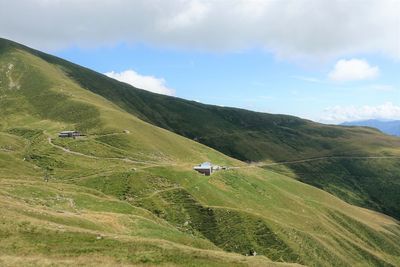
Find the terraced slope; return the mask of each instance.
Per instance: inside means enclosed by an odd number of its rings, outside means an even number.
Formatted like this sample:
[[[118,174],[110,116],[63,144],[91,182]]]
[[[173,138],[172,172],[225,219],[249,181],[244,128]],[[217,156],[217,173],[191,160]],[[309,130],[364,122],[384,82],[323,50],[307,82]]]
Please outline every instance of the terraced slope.
[[[0,147],[0,264],[5,266],[26,265],[67,265],[71,264],[96,265],[156,264],[190,266],[267,266],[299,264],[311,266],[329,265],[334,266],[395,266],[400,264],[400,227],[398,221],[382,214],[350,205],[323,191],[272,171],[248,165],[198,143],[147,123],[127,112],[111,101],[86,89],[67,75],[64,68],[50,63],[23,49],[2,46],[0,57]],[[206,177],[190,170],[193,165],[206,160],[235,168]],[[86,133],[86,137],[75,139],[57,139],[57,133],[65,129],[76,129]],[[244,256],[253,251],[258,252],[256,257]]]

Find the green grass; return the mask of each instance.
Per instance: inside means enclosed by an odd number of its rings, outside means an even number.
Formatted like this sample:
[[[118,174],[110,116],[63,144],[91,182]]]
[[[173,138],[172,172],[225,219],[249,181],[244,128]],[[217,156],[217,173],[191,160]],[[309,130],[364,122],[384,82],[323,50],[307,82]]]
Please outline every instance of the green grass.
[[[207,238],[222,249],[244,254],[253,249],[271,259],[279,261],[305,263],[309,265],[325,265],[350,266],[364,257],[377,257],[369,251],[383,250],[384,255],[391,255],[395,258],[397,246],[393,247],[392,235],[382,234],[380,230],[373,230],[377,225],[366,226],[374,221],[374,215],[348,205],[323,192],[275,174],[254,169],[222,172],[208,178],[189,171],[183,171],[178,169],[154,168],[117,181],[115,178],[108,178],[107,187],[103,185],[104,177],[98,178],[98,184],[93,177],[85,186],[92,186],[109,194],[124,198],[132,204],[147,209],[160,218],[169,222],[181,231],[200,237]],[[348,227],[331,221],[330,214],[339,213],[339,210],[344,210],[352,229],[348,232]],[[348,254],[347,250],[341,248],[339,241],[332,241],[339,235],[346,242],[358,249],[358,254]],[[371,237],[372,232],[380,238]],[[373,231],[368,233],[363,229],[369,229]],[[365,244],[365,240],[370,240],[371,243]],[[323,259],[316,260],[317,255]]]
[[[292,173],[293,177],[301,181],[315,186],[336,195],[352,204],[368,207],[387,214],[396,218],[400,219],[400,182],[398,173],[396,170],[400,169],[400,163],[398,159],[330,159],[328,160],[290,164],[289,166]],[[280,166],[271,166],[265,168],[271,168],[275,171],[286,174],[287,170]]]
[[[291,116],[266,114],[239,109],[200,104],[196,102],[152,93],[138,89],[77,65],[2,39],[0,46],[3,51],[13,51],[17,48],[39,57],[45,61],[54,65],[81,87],[102,97],[127,112],[145,121],[204,144],[232,157],[245,161],[283,161],[332,155],[337,156],[400,155],[400,138],[387,136],[371,128],[333,126],[323,125]],[[115,126],[106,129],[105,125],[101,126],[102,118],[96,109],[86,102],[77,99],[73,100],[67,96],[75,96],[71,87],[75,87],[63,80],[62,85],[57,85],[57,92],[49,90],[56,75],[53,70],[45,69],[49,77],[43,77],[42,73],[34,72],[28,73],[30,88],[26,92],[28,101],[21,101],[13,98],[0,100],[2,105],[16,113],[26,105],[31,105],[31,112],[37,112],[47,118],[70,123],[77,123],[75,128],[96,132],[115,132]],[[314,175],[312,168],[301,170],[308,173],[298,173],[296,165],[292,171],[297,172],[300,180],[319,187],[351,203],[383,212],[400,219],[399,207],[400,203],[396,196],[399,189],[399,175],[390,175],[390,182],[387,175],[376,175],[382,166],[363,164],[363,170],[373,175],[367,177],[368,189],[360,188],[358,174],[345,175],[335,172],[336,167],[340,169],[348,169],[347,162],[335,161],[331,166],[334,171],[328,174],[329,178]],[[127,138],[123,135],[111,136],[99,136],[94,140],[100,143],[88,145],[85,151],[91,149],[92,153],[99,154],[106,150],[109,155],[119,156],[123,155],[137,159],[142,158],[143,154],[133,152],[145,148],[135,140],[144,142],[147,136],[136,133],[136,138]],[[172,154],[177,154],[177,148],[182,148],[182,143],[173,148],[166,146],[164,151],[160,152],[162,144],[154,143],[153,156],[164,159]],[[387,171],[396,174],[398,169],[395,163],[386,164]],[[385,195],[385,201],[379,198],[383,189],[390,189],[394,192]],[[13,80],[21,79],[18,73],[27,69],[23,63]],[[150,143],[160,139],[155,134],[146,139]],[[190,158],[184,149],[180,153],[180,158]],[[217,161],[221,157],[208,154],[207,158]],[[191,150],[200,148],[203,155],[209,153],[198,145],[195,149],[192,145]],[[149,145],[146,155],[150,154],[152,150]],[[85,145],[80,142],[79,147],[83,150]],[[4,52],[3,55],[11,55]]]
[[[206,130],[218,131],[218,144],[232,147],[239,151],[265,157],[252,147],[260,140],[257,125],[266,122],[252,113],[231,109],[222,109],[152,94],[126,87],[121,87],[126,97],[123,101],[137,101],[139,111],[105,95],[110,84],[120,84],[76,66],[8,42],[0,41],[0,78],[14,83],[0,83],[0,142],[0,266],[29,265],[35,266],[92,265],[114,266],[123,265],[236,266],[274,266],[282,264],[304,264],[310,266],[395,266],[400,264],[399,250],[400,227],[398,221],[378,213],[350,205],[323,191],[295,180],[287,176],[301,177],[297,169],[274,170],[252,167],[201,144],[145,122],[144,112],[149,106],[142,100],[131,97],[128,89],[156,105],[168,118],[153,114],[168,124],[185,126],[192,119],[217,118]],[[368,130],[353,129],[349,132],[339,128],[318,126],[292,117],[261,115],[271,121],[267,128],[277,124],[279,129],[260,134],[273,136],[265,144],[271,148],[268,153],[285,156],[297,149],[294,142],[308,147],[307,142],[299,137],[306,135],[321,140],[298,155],[303,156],[322,147],[331,148],[354,135],[361,137],[359,143],[351,145],[352,153],[367,152],[360,146],[368,145],[369,152],[389,152],[387,147],[397,142]],[[193,171],[192,166],[203,161],[211,161],[220,165],[243,167],[218,172],[208,177]],[[87,138],[58,140],[57,133],[65,129],[76,129],[87,133]],[[355,199],[364,199],[366,188],[359,192],[349,189]],[[386,164],[383,173],[388,175],[398,166]],[[182,117],[173,115],[178,111],[188,113],[187,122],[182,122]],[[250,250],[256,250],[258,257],[245,257]],[[234,127],[247,129],[245,134],[236,131]],[[104,94],[95,94],[91,90],[104,90]],[[224,133],[223,127],[233,133],[229,136]],[[372,146],[369,141],[371,137],[377,137]],[[204,117],[204,109],[209,110],[209,117]],[[247,146],[250,137],[254,139],[254,143]],[[184,135],[189,135],[193,129],[188,128]],[[52,138],[54,146],[48,142],[48,138]],[[72,66],[77,73],[71,73]],[[10,62],[13,66],[8,73]]]
[[[23,253],[24,254],[29,253],[26,248],[35,249],[40,256],[53,255],[49,258],[56,262],[60,258],[78,258],[84,256],[88,259],[84,261],[83,265],[89,264],[102,259],[98,264],[103,265],[109,263],[110,265],[117,264],[143,264],[148,265],[161,264],[179,264],[183,266],[243,266],[251,263],[251,260],[241,259],[234,259],[224,258],[224,255],[217,255],[208,254],[207,251],[185,250],[179,247],[170,246],[166,247],[162,244],[148,240],[119,240],[106,237],[98,241],[95,234],[74,232],[65,232],[61,234],[59,232],[51,231],[32,226],[27,222],[21,222],[14,230],[13,234],[5,231],[1,233],[5,238],[0,247],[4,248],[6,244],[12,240],[13,244],[12,250],[8,251],[9,254]],[[23,236],[23,239],[14,239],[13,236]]]

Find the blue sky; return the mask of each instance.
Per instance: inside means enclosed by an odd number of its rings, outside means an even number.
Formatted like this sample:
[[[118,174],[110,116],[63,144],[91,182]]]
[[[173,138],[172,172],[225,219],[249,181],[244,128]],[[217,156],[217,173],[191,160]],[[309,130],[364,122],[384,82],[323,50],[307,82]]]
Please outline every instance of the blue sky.
[[[398,73],[400,62],[400,1],[393,0],[331,1],[309,0],[171,0],[167,1],[155,0],[72,0],[68,1],[26,0],[27,1],[0,2],[0,25],[8,25],[0,28],[0,36],[43,50],[147,90],[212,104],[237,107],[264,112],[289,114],[328,123],[375,118],[382,119],[400,119],[400,79]]]

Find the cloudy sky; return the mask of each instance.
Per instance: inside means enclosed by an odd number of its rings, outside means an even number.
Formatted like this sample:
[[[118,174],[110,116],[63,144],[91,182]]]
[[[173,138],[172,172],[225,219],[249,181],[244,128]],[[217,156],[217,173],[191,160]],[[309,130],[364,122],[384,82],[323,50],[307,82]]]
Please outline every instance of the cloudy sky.
[[[0,0],[0,36],[7,38],[62,57],[138,87],[151,91],[217,105],[240,107],[265,112],[291,114],[328,123],[374,118],[387,119],[400,119],[400,0],[155,0]]]

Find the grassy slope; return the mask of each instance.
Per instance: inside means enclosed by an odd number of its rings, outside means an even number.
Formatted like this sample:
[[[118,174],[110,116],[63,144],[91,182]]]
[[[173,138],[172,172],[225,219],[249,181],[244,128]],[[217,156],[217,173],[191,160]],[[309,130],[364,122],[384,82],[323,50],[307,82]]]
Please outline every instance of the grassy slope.
[[[400,182],[398,170],[400,169],[400,161],[391,159],[329,159],[329,160],[290,164],[286,166],[273,166],[265,167],[275,171],[292,177],[301,181],[315,186],[340,197],[350,203],[360,206],[365,206],[385,213],[396,218],[400,218],[400,193],[399,195]],[[378,176],[379,182],[376,181]]]
[[[0,112],[5,115],[0,118],[0,238],[0,264],[5,265],[21,265],[28,261],[35,265],[66,265],[75,259],[81,264],[100,264],[109,265],[133,263],[152,264],[159,263],[185,265],[274,265],[271,261],[292,262],[316,266],[325,265],[352,266],[356,264],[376,266],[394,266],[400,264],[400,246],[397,241],[400,236],[400,228],[397,221],[379,214],[349,205],[324,192],[268,170],[247,166],[199,144],[148,124],[126,113],[109,101],[82,88],[63,74],[60,69],[23,51],[3,47],[3,52],[0,56]],[[217,173],[209,178],[191,171],[191,166],[203,160],[211,160],[216,163],[244,167]],[[58,130],[76,128],[90,134],[87,138],[72,140],[56,140],[52,142],[84,155],[74,155],[49,144],[47,137],[54,137]],[[261,257],[243,257],[251,249],[255,249]],[[42,181],[46,173],[51,176],[49,183]]]
[[[358,156],[375,155],[399,155],[400,139],[384,135],[376,130],[356,127],[326,126],[290,116],[265,114],[238,109],[213,106],[162,95],[155,94],[129,86],[87,69],[46,54],[9,42],[3,41],[0,45],[4,49],[16,46],[35,54],[47,61],[60,66],[72,78],[85,88],[108,99],[121,108],[146,121],[200,142],[235,158],[247,161],[282,161],[317,157],[329,155],[354,155]],[[303,163],[301,171],[293,169],[301,181],[317,186],[330,192],[353,204],[360,205],[400,218],[400,201],[396,194],[389,193],[383,200],[379,197],[382,191],[400,192],[400,178],[398,174],[396,160],[391,160],[383,167],[388,170],[381,173],[379,164],[363,164],[363,172],[357,173],[359,161],[347,161],[323,162],[331,171],[328,178],[323,172],[315,175],[314,167]],[[337,169],[346,169],[346,172],[334,171]]]
[[[0,38],[0,51],[17,47],[41,58],[50,63],[57,65],[84,88],[104,97],[121,108],[150,123],[192,139],[195,139],[228,155],[241,160],[254,161],[274,160],[273,161],[291,160],[329,155],[359,155],[389,153],[400,153],[396,150],[390,150],[394,147],[399,147],[400,139],[386,136],[373,129],[354,127],[331,126],[319,124],[292,116],[261,113],[240,109],[207,105],[174,97],[156,94],[135,88],[88,69],[58,58]]]

